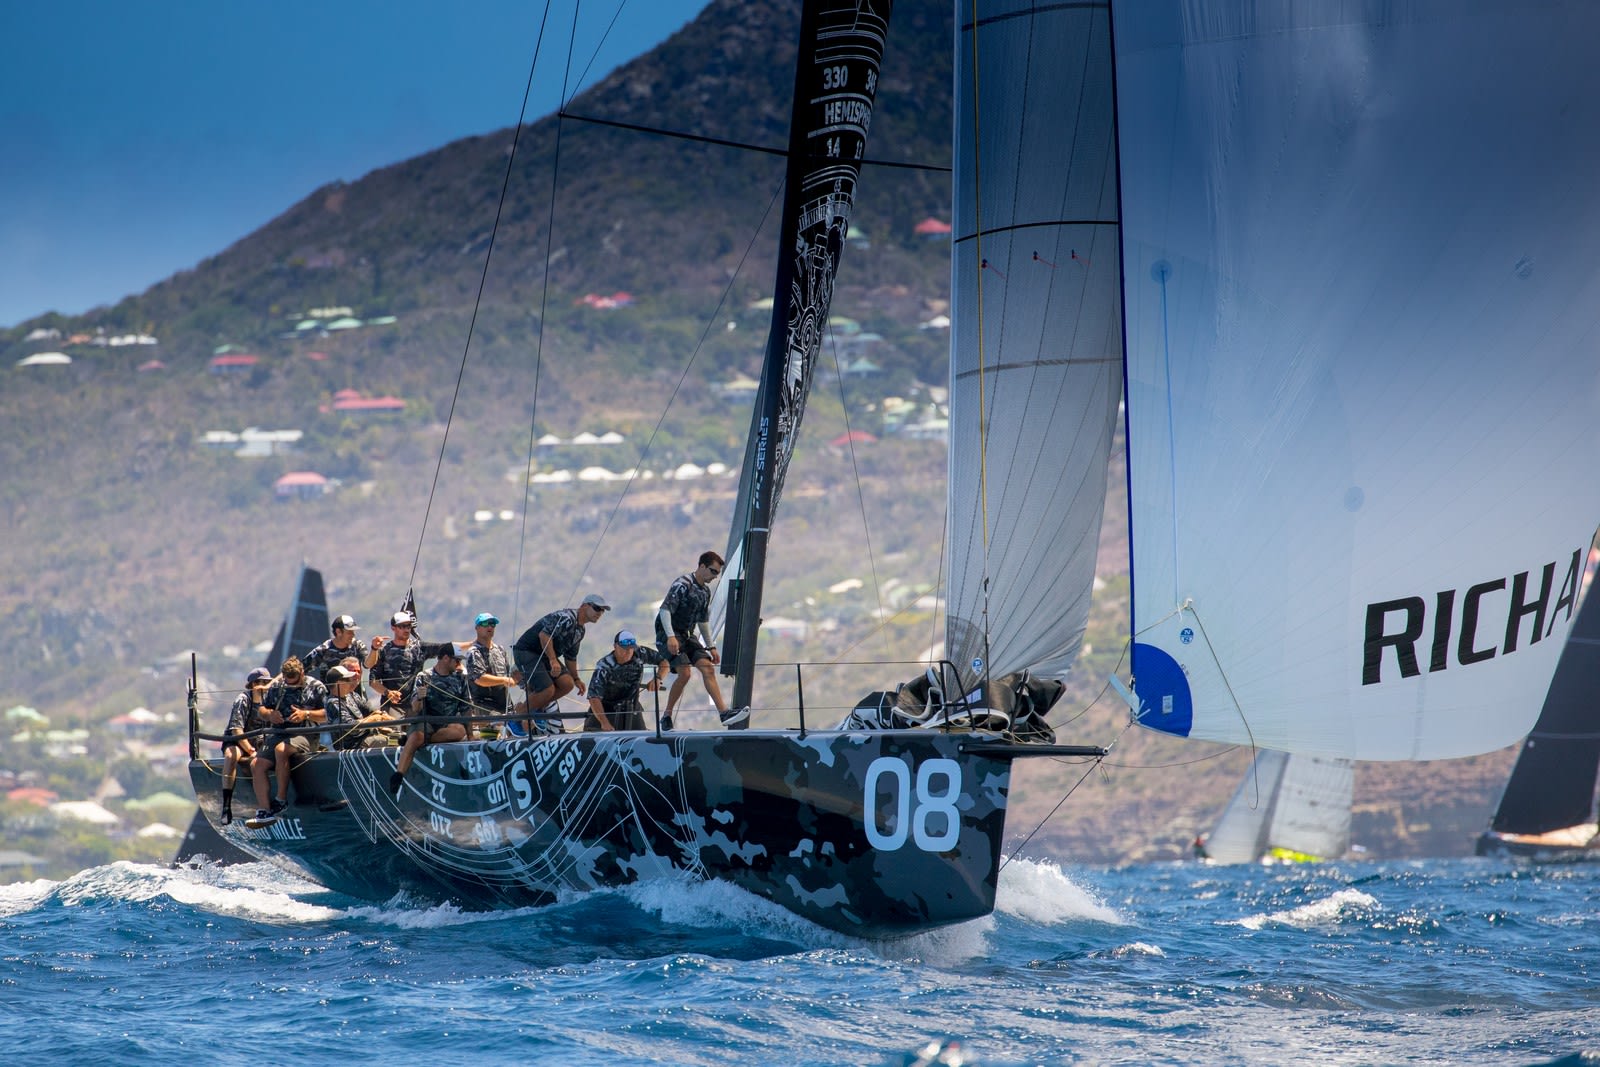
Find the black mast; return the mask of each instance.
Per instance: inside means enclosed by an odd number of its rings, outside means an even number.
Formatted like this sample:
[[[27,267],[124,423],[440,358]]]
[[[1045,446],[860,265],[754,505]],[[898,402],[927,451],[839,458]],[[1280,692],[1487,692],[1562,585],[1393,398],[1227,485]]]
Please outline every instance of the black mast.
[[[828,313],[871,118],[892,0],[807,0],[802,11],[772,322],[739,491],[739,509],[729,548],[730,577],[722,673],[735,675],[731,707],[750,705],[763,582],[771,522],[796,437]]]

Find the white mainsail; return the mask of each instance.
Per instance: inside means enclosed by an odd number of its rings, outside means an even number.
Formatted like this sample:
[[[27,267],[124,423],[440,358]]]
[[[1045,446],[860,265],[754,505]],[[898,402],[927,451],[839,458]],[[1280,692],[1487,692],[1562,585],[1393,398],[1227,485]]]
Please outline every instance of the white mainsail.
[[[1015,1],[957,5],[956,110],[949,486],[946,656],[969,682],[979,675],[1001,676],[1025,668],[1044,675],[1064,675],[1078,652],[1087,618],[1106,488],[1106,468],[1122,386],[1116,169],[1108,10],[1098,5],[1031,5]]]
[[[1276,848],[1323,859],[1337,858],[1349,850],[1354,766],[1348,761],[1260,750],[1204,845],[1210,859],[1221,864],[1256,863]]]
[[[1594,430],[1600,417],[1600,63],[1600,4],[1547,1],[1421,0],[1401,6],[1318,2],[1152,4],[1113,2],[1126,316],[1135,683],[1144,724],[1191,737],[1360,759],[1431,759],[1487,751],[1513,742],[1529,729],[1572,620],[1582,556],[1600,518],[1600,480],[1593,475]]]

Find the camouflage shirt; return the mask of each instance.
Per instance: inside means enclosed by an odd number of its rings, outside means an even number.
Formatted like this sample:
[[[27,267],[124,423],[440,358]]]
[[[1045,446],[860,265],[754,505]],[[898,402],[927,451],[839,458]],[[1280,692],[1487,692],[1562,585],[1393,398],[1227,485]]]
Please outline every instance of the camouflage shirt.
[[[372,709],[367,697],[361,690],[356,690],[343,697],[328,696],[324,704],[328,724],[332,726],[353,724],[371,713]]]
[[[672,623],[672,635],[691,635],[699,623],[708,621],[711,592],[709,586],[701,585],[692,573],[679,576],[672,582],[661,606],[669,613]],[[669,634],[663,630],[658,611],[655,626],[658,645],[665,646]]]
[[[233,702],[224,733],[242,733],[263,728],[267,725],[260,716],[259,710],[251,705],[250,693],[248,690],[239,694]]]
[[[369,646],[359,638],[354,639],[347,648],[341,649],[335,645],[333,639],[330,638],[300,658],[310,677],[321,679],[322,675],[328,668],[339,664],[346,658],[353,656],[364,666],[369,652]]]
[[[460,670],[443,676],[433,669],[418,672],[415,677],[412,688],[421,687],[425,695],[421,715],[432,717],[451,717],[464,716],[471,710],[466,673]]]
[[[613,650],[598,661],[588,686],[587,696],[600,700],[608,710],[614,705],[629,709],[638,692],[645,667],[663,663],[663,657],[654,650],[641,646],[636,648],[633,656],[628,663],[618,663]]]
[[[557,609],[542,617],[519,638],[512,648],[522,650],[535,662],[543,656],[543,647],[539,637],[541,633],[549,635],[555,654],[562,660],[576,660],[586,631],[584,626],[578,622],[578,608]]]
[[[475,684],[484,674],[511,677],[512,671],[509,653],[502,645],[491,642],[487,647],[476,641],[467,648],[465,665],[472,702],[480,709],[497,714],[504,713],[508,706],[508,688],[501,686],[484,687]]]
[[[413,680],[421,669],[427,656],[425,643],[413,635],[404,646],[392,641],[381,646],[377,660],[369,675],[372,682],[386,689],[401,690],[404,698],[409,698]]]
[[[275,680],[268,686],[263,701],[263,708],[274,709],[286,715],[294,708],[323,708],[327,698],[327,691],[322,682],[308,676],[298,685],[290,686],[280,678]]]

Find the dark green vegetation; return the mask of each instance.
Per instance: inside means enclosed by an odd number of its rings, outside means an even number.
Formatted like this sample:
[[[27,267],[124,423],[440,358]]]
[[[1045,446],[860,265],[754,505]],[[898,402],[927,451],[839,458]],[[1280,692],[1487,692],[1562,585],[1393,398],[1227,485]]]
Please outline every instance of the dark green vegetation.
[[[181,711],[188,649],[199,652],[203,706],[212,729],[283,614],[301,560],[324,570],[333,611],[354,613],[369,638],[414,585],[426,636],[469,639],[475,611],[497,611],[506,644],[541,613],[600,590],[617,606],[585,648],[591,663],[616,625],[643,629],[668,582],[726,539],[734,479],[527,485],[527,467],[667,471],[683,463],[738,465],[750,407],[718,397],[712,386],[757,371],[765,334],[777,227],[766,215],[783,177],[779,158],[547,117],[522,129],[503,211],[494,227],[513,131],[464,140],[313,194],[234,246],[135,297],[79,317],[46,315],[0,335],[0,510],[6,526],[0,624],[13,649],[0,676],[0,707],[31,703],[60,725],[101,722],[136,705]],[[937,640],[932,612],[912,595],[940,582],[944,446],[892,435],[852,450],[828,444],[850,428],[882,435],[885,396],[922,400],[944,381],[946,332],[918,326],[948,308],[948,247],[913,233],[923,217],[949,218],[947,173],[872,167],[852,227],[871,240],[847,247],[833,311],[883,339],[862,351],[833,348],[823,360],[777,529],[766,613],[812,624],[810,638],[769,640],[761,658],[771,663],[909,661]],[[782,148],[792,82],[791,11],[728,1],[571,104],[571,113]],[[1080,860],[1176,857],[1220,807],[1249,757],[1131,731],[1118,745],[1109,782],[1088,781],[1028,848]],[[1485,818],[1510,755],[1359,774],[1358,803],[1376,808],[1356,835],[1377,853],[1462,853]],[[874,159],[949,165],[949,6],[908,1],[897,7],[870,145]],[[1108,589],[1093,620],[1082,675],[1057,717],[1063,742],[1111,742],[1126,716],[1098,695],[1127,638],[1125,519],[1118,462],[1101,555]],[[806,667],[807,722],[835,722],[855,695],[914,673],[896,667]],[[1016,840],[1043,818],[1082,771],[1046,762],[1019,771]],[[296,451],[250,459],[199,445],[205,431],[250,428],[303,430]],[[772,666],[756,687],[779,721],[795,720],[794,667]],[[279,502],[273,482],[294,470],[313,470],[341,483],[322,499]],[[80,800],[129,757],[98,748],[59,791]],[[314,309],[398,321],[330,332],[295,329]],[[335,412],[335,391],[403,398],[399,414]],[[621,432],[621,445],[534,450],[538,435]],[[224,344],[260,358],[252,368],[214,374],[209,362]],[[72,354],[72,366],[12,369],[18,359],[49,348]],[[157,347],[67,343],[100,334],[157,336]],[[841,381],[834,368],[864,354],[882,371]],[[0,769],[28,770],[40,762],[8,741]],[[624,292],[635,299],[604,310],[579,301]],[[24,342],[40,326],[60,329],[61,340]],[[475,522],[478,510],[511,511],[511,521]],[[0,847],[14,847],[17,823],[8,815]]]

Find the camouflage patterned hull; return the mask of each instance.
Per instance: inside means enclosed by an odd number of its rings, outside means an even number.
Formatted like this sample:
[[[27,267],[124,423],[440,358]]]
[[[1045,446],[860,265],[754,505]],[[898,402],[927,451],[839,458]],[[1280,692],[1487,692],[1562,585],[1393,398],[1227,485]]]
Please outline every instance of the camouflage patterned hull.
[[[545,903],[558,892],[616,886],[672,871],[731,882],[829,928],[868,937],[895,936],[988,914],[993,906],[1011,763],[1008,757],[974,751],[990,738],[923,731],[792,732],[579,734],[530,741],[449,743],[420,750],[397,801],[386,789],[398,752],[395,748],[319,754],[293,770],[289,808],[275,825],[257,831],[220,821],[219,761],[192,761],[191,774],[203,813],[230,843],[345,894],[381,902],[400,892],[474,908]],[[235,806],[245,812],[251,789],[242,782]]]

